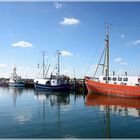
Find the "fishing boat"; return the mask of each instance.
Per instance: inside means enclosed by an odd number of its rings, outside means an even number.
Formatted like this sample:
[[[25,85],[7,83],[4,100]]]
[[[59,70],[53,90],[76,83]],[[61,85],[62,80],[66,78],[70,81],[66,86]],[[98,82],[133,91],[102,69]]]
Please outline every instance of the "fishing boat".
[[[89,93],[97,93],[109,95],[121,96],[130,97],[140,97],[140,76],[128,76],[126,71],[124,76],[119,76],[114,74],[116,73],[114,71],[112,76],[109,75],[109,36],[108,27],[106,31],[106,35],[105,44],[106,44],[101,57],[98,64],[93,77],[91,77],[85,76],[85,82]],[[98,77],[95,76],[100,65],[101,67],[102,65],[102,75]],[[102,61],[103,59],[103,63]]]
[[[43,54],[43,77],[41,78],[34,79],[34,83],[35,89],[39,90],[54,91],[65,91],[70,90],[69,77],[65,75],[60,75],[60,63],[59,61],[61,53],[57,50],[58,61],[57,65],[56,69],[57,67],[57,72],[58,73],[54,74],[50,73],[52,74],[48,77],[46,77],[47,74],[45,74],[45,70],[44,67],[45,69],[44,58],[44,51]],[[47,68],[47,72],[48,74],[48,69]]]
[[[16,72],[16,67],[13,68],[13,73],[11,73],[11,76],[8,82],[8,85],[12,87],[24,87],[25,86],[25,82],[21,79],[21,76],[18,76]]]

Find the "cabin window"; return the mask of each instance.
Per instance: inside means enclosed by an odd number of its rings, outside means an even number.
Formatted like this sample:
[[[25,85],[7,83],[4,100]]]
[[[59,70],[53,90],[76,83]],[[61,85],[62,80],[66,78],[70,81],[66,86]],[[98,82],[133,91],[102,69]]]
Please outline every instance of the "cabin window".
[[[113,81],[116,81],[118,79],[115,77],[113,77]]]
[[[122,81],[122,77],[118,77],[118,81]]]
[[[140,78],[138,78],[138,82],[140,82]]]
[[[103,80],[106,80],[106,77],[103,77]]]
[[[111,77],[108,77],[109,82],[111,79]]]
[[[48,81],[47,80],[46,85],[50,85],[50,81]]]
[[[128,78],[123,78],[123,81],[128,81]]]
[[[139,84],[135,84],[135,86],[139,86]]]

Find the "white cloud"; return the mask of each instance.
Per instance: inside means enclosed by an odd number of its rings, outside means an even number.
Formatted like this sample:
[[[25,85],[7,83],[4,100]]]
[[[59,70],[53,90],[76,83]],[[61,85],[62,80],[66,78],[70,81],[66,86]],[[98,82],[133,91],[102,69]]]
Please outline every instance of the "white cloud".
[[[62,25],[76,25],[80,23],[80,20],[73,18],[64,18],[64,20],[59,23]]]
[[[5,64],[0,64],[0,67],[7,67],[7,65]]]
[[[55,1],[54,5],[56,9],[58,9],[62,8],[62,3],[56,2]]]
[[[116,58],[113,60],[121,65],[127,65],[127,62],[123,61],[122,57],[117,57],[119,58]]]
[[[71,52],[67,51],[61,51],[61,55],[64,56],[72,56],[73,54]]]
[[[126,35],[122,34],[119,36],[123,39],[126,37],[124,36]]]
[[[31,44],[33,43],[23,41],[19,41],[17,42],[12,44],[13,47],[19,47],[26,48],[34,46]]]
[[[125,45],[129,46],[134,45],[135,46],[140,45],[140,40],[137,40],[129,42]]]
[[[116,62],[122,62],[122,58],[120,57],[116,58],[113,60]]]
[[[132,44],[135,45],[140,45],[140,40],[135,40],[137,41],[133,41]]]

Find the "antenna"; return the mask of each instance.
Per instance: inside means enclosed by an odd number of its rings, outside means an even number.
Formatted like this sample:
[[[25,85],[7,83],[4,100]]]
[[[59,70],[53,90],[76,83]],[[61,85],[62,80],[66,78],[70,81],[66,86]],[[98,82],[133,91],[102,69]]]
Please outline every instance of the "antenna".
[[[111,28],[112,24],[108,22],[105,22],[105,30],[106,34],[110,35],[109,34],[109,32]]]

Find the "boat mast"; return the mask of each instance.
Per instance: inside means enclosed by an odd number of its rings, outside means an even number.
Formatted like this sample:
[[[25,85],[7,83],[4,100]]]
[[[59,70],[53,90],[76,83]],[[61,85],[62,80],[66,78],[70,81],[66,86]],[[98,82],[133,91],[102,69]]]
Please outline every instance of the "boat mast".
[[[106,65],[106,83],[110,82],[109,81],[108,76],[109,78],[109,25],[106,25],[106,62],[107,60]]]
[[[45,55],[45,51],[43,51],[43,78],[46,78],[44,77],[45,75],[45,60],[44,59]]]
[[[60,59],[61,51],[60,53],[58,49],[57,52],[56,52],[58,56],[57,71],[57,76],[61,75],[60,74]]]
[[[102,54],[98,64],[95,71],[94,75],[94,79],[96,74],[96,73],[100,65],[101,67],[102,65],[103,70],[102,68],[102,75],[105,75],[106,79],[106,83],[110,82],[109,81],[108,79],[109,75],[109,24],[106,24],[106,36],[105,43],[105,47]],[[102,64],[101,62],[104,55],[104,60]]]

